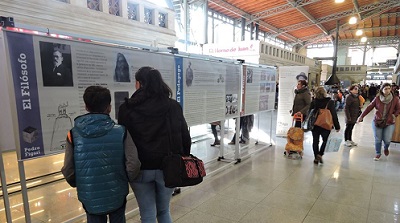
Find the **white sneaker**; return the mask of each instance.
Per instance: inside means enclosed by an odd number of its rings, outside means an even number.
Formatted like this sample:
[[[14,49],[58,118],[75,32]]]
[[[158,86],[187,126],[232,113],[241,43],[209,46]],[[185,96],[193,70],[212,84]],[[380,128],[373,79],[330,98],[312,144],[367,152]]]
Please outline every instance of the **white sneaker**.
[[[346,140],[348,141],[345,141],[345,146],[348,147],[352,147],[353,145],[350,140]]]
[[[353,145],[351,146],[357,146],[358,144],[352,141],[349,142]]]

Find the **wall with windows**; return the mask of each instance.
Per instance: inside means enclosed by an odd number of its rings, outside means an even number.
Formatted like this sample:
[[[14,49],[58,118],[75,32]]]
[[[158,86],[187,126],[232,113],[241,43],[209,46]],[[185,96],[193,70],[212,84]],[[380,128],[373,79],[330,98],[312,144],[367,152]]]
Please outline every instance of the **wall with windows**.
[[[88,37],[100,39],[120,41],[155,47],[165,47],[174,46],[176,40],[174,23],[175,15],[174,11],[168,8],[159,6],[153,3],[141,0],[14,0],[12,1],[0,1],[0,15],[14,18],[16,27],[47,30],[48,27],[50,33],[57,33]]]

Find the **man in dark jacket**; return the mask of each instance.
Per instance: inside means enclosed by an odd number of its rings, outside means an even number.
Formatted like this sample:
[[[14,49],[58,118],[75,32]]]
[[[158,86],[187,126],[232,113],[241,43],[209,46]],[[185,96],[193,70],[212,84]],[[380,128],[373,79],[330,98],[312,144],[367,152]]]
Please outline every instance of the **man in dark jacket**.
[[[137,151],[130,135],[126,132],[125,127],[115,124],[109,115],[111,108],[111,97],[109,89],[99,86],[91,86],[86,89],[83,97],[88,114],[80,116],[75,119],[75,125],[68,134],[65,154],[64,165],[61,170],[68,183],[73,187],[77,187],[78,199],[82,203],[86,213],[88,223],[107,223],[107,214],[110,219],[110,223],[125,223],[125,215],[126,197],[129,191],[128,186],[128,180],[133,181],[139,173],[140,167],[140,162],[138,158]]]

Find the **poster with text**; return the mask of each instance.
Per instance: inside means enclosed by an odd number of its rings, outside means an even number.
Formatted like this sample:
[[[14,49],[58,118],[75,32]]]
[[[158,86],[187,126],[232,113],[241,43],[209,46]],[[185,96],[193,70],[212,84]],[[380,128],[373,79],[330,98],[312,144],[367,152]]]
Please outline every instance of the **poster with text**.
[[[184,115],[189,126],[191,126],[222,120],[225,118],[225,82],[227,69],[225,63],[189,58],[176,58],[176,63],[179,64],[181,60],[181,72],[177,71],[177,75],[183,76],[180,86],[183,87],[183,103]],[[178,87],[178,80],[177,81],[177,89]]]
[[[292,117],[290,113],[292,109],[295,94],[294,90],[296,89],[297,82],[300,77],[305,78],[303,79],[308,79],[308,72],[309,66],[280,66],[279,69],[279,88],[277,120],[276,135],[279,136],[286,136],[288,130],[292,125]]]
[[[244,114],[252,114],[256,113],[260,111],[264,111],[269,110],[274,108],[275,93],[276,79],[276,69],[273,67],[260,67],[245,65],[244,67],[245,77],[243,81],[245,85],[244,90],[245,91],[243,103],[244,105]]]
[[[232,118],[234,117],[238,117],[240,112],[239,104],[240,88],[240,79],[241,71],[240,73],[241,66],[237,65],[233,65],[228,64],[226,67],[225,89],[225,115],[226,119]]]
[[[8,46],[13,77],[15,95],[17,102],[18,123],[21,147],[19,159],[26,159],[50,154],[64,152],[67,132],[73,127],[75,117],[87,113],[83,99],[83,95],[86,88],[93,85],[106,87],[110,90],[112,101],[111,119],[117,120],[119,106],[135,91],[135,73],[141,66],[149,66],[159,69],[166,83],[174,90],[174,63],[173,56],[99,45],[40,36],[34,36],[26,34],[8,32],[7,37]]]

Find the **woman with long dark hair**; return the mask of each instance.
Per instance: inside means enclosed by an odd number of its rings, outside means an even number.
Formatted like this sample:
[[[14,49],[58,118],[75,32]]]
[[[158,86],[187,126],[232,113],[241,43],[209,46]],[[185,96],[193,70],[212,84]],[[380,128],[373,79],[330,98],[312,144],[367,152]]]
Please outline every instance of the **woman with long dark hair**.
[[[161,223],[172,223],[169,205],[173,189],[165,187],[164,176],[161,167],[162,161],[169,151],[186,155],[190,155],[191,139],[185,119],[180,104],[171,98],[172,94],[171,90],[163,80],[159,71],[151,67],[142,67],[135,74],[136,84],[136,92],[120,106],[118,118],[118,122],[126,127],[131,135],[137,147],[139,159],[142,163],[139,175],[131,185],[139,206],[141,221],[145,223],[149,222],[153,223],[157,221]]]
[[[391,140],[395,127],[394,123],[396,118],[400,112],[400,102],[398,97],[394,96],[391,90],[391,85],[388,83],[384,83],[381,87],[378,94],[359,117],[358,121],[362,122],[364,117],[374,108],[376,109],[375,115],[372,124],[373,134],[374,132],[376,154],[374,158],[375,161],[377,161],[381,158],[382,140],[384,143],[384,152],[385,156],[389,156],[389,148]]]

